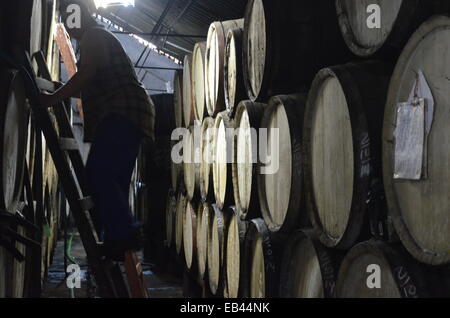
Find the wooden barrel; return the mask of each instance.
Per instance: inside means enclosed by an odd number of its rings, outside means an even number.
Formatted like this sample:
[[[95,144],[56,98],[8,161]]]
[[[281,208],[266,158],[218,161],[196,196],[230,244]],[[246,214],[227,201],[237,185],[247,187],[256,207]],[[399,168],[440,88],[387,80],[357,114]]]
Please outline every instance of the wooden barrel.
[[[192,270],[195,266],[197,245],[196,232],[197,234],[197,217],[195,209],[196,208],[191,202],[187,202],[185,211],[183,231],[184,254],[187,268]]]
[[[0,112],[0,158],[1,162],[0,177],[0,208],[15,214],[22,190],[23,178],[25,166],[25,161],[27,141],[28,115],[28,106],[24,89],[24,85],[17,71],[2,69],[0,72],[0,82],[3,86],[0,90],[0,105],[2,105]]]
[[[297,231],[292,234],[288,240],[284,250],[280,272],[280,298],[335,298],[335,293],[337,276],[342,256],[334,251],[323,246],[311,231]]]
[[[27,290],[26,289],[26,265],[27,267],[26,261],[20,262],[11,255],[7,254],[6,288],[6,297],[11,298],[22,298],[26,297]],[[23,244],[16,242],[14,244],[17,249],[20,253],[26,257],[27,249]],[[26,237],[26,230],[22,226],[18,226],[13,229],[18,233]]]
[[[202,122],[204,116],[207,112],[206,106],[205,87],[205,64],[206,46],[206,42],[195,43],[193,54],[192,79],[193,83],[192,83],[194,106],[194,112],[195,120]]]
[[[194,123],[195,118],[194,111],[194,102],[193,89],[192,66],[192,55],[186,55],[184,59],[183,82],[183,113],[184,127],[188,128],[190,126]]]
[[[265,101],[272,96],[295,92],[303,85],[309,86],[315,75],[322,67],[343,63],[349,59],[351,55],[340,34],[335,10],[334,1],[320,0],[314,2],[293,0],[284,1],[262,0],[252,0],[248,2],[245,19],[243,46],[243,57],[244,79],[248,97],[252,100]]]
[[[288,232],[299,223],[300,209],[304,201],[304,195],[302,187],[302,181],[303,173],[301,165],[303,160],[302,137],[303,111],[306,100],[305,94],[292,95],[278,96],[271,99],[264,113],[261,125],[265,132],[265,136],[260,133],[260,138],[267,146],[268,150],[259,153],[261,162],[258,172],[258,193],[261,213],[270,231],[275,232]]]
[[[257,184],[258,168],[258,133],[263,115],[266,105],[249,101],[242,101],[237,108],[236,112],[235,121],[236,132],[234,136],[233,147],[233,152],[234,158],[232,166],[233,190],[235,206],[242,219],[249,219],[259,217],[260,213]]]
[[[359,244],[352,248],[343,261],[339,271],[336,289],[337,297],[342,298],[413,298],[436,297],[448,297],[449,291],[448,279],[449,275],[444,270],[423,266],[413,260],[400,244],[390,245],[377,241],[368,241]]]
[[[311,221],[322,243],[329,247],[350,248],[358,238],[369,217],[368,206],[372,199],[373,185],[381,183],[381,147],[380,143],[384,108],[392,67],[376,62],[364,62],[359,64],[349,64],[324,69],[319,72],[314,81],[309,94],[305,115],[304,139],[305,161],[305,182],[308,200],[308,210]]]
[[[181,163],[175,163],[172,159],[170,160],[171,168],[170,166],[171,172],[171,186],[174,191],[177,191],[184,187],[180,184],[183,183],[184,185],[183,164]],[[174,146],[181,141],[172,141],[171,144],[171,148],[173,151]]]
[[[213,173],[213,182],[215,201],[220,210],[231,202],[233,198],[232,179],[233,139],[233,133],[232,128],[234,128],[234,123],[224,111],[218,114],[214,124],[215,132],[213,143],[213,147],[214,158],[212,167]]]
[[[183,111],[183,80],[184,76],[183,74],[183,70],[177,70],[175,71],[173,87],[174,89],[174,105],[175,123],[177,128],[182,127],[184,126]]]
[[[178,195],[176,212],[175,221],[175,243],[176,251],[178,255],[181,255],[183,246],[183,217],[185,213],[187,202],[188,202],[185,196],[180,192]]]
[[[43,18],[43,0],[34,0],[32,6],[30,25],[31,26],[30,41],[30,46],[29,51],[31,55],[41,50],[45,46],[48,44],[41,41],[47,37],[43,34],[45,21]]]
[[[168,194],[167,202],[166,207],[166,245],[167,247],[171,247],[174,240],[176,213],[177,209],[177,199],[175,195],[171,189]]]
[[[450,126],[450,90],[448,79],[450,75],[450,42],[448,42],[450,18],[442,16],[436,16],[424,23],[413,35],[404,49],[394,71],[389,90],[384,119],[383,144],[383,165],[384,181],[390,216],[397,232],[404,245],[413,256],[422,262],[435,265],[450,264],[450,198],[449,194],[450,190]],[[412,91],[418,70],[422,71],[434,98],[434,111],[433,120],[427,140],[427,153],[425,157],[427,177],[416,181],[394,179],[394,162],[395,146],[394,129],[396,125],[397,104],[401,102],[407,102]]]
[[[224,264],[226,279],[226,287],[225,285],[226,292],[229,298],[236,298],[241,296],[244,280],[241,277],[243,271],[242,269],[245,264],[241,260],[241,254],[243,254],[245,237],[247,229],[248,222],[242,221],[238,212],[235,207],[229,207],[228,212],[229,216],[225,227],[226,247],[226,254],[224,260]]]
[[[202,157],[201,156],[200,171],[200,189],[201,197],[204,202],[208,200],[213,200],[214,196],[214,189],[213,184],[212,169],[214,146],[214,121],[211,117],[206,117],[203,121],[201,132],[200,152]]]
[[[188,200],[192,200],[197,197],[199,193],[200,174],[200,163],[201,159],[200,152],[200,127],[196,125],[186,130],[183,139],[183,159],[184,161],[183,166],[184,182],[186,189],[186,196]]]
[[[203,279],[205,275],[208,253],[208,239],[209,225],[210,215],[212,212],[211,206],[207,203],[201,203],[198,208],[197,213],[197,226],[196,228],[197,232],[196,236],[197,242],[197,260],[199,279]]]
[[[347,0],[336,0],[336,6],[339,25],[346,43],[352,52],[359,56],[365,57],[370,56],[378,52],[387,57],[396,57],[405,44],[409,37],[414,31],[426,18],[432,14],[432,1],[408,0],[378,0],[374,1],[370,0],[357,1]],[[379,27],[376,27],[376,14],[379,13],[380,22]],[[372,28],[368,26],[374,24]]]
[[[217,205],[213,204],[212,206],[212,210],[210,210],[209,221],[208,241],[207,256],[208,278],[210,289],[213,295],[216,295],[223,287],[223,264],[225,244],[225,235],[224,231],[225,219],[223,212],[219,209]]]
[[[226,42],[226,37],[228,30],[242,27],[244,23],[243,19],[219,22],[213,22],[210,26],[208,32],[206,48],[205,75],[206,82],[205,80],[206,103],[208,112],[210,116],[214,117],[221,111],[225,110],[224,89],[224,65]]]
[[[243,76],[242,63],[242,49],[243,27],[229,30],[226,36],[226,48],[224,62],[224,91],[226,108],[230,117],[234,117],[235,109],[239,103],[247,98]]]
[[[258,298],[274,298],[278,296],[279,274],[279,251],[273,238],[270,232],[266,226],[263,219],[258,218],[250,221],[248,227],[244,245],[244,271],[241,277],[244,281],[243,284],[244,288],[243,293],[243,297]]]

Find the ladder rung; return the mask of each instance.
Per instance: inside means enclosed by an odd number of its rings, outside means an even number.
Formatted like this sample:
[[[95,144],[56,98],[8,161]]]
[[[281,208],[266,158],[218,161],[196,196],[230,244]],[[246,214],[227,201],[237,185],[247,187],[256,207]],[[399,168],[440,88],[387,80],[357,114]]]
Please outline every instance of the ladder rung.
[[[60,148],[65,151],[72,151],[79,150],[78,142],[73,138],[60,138],[59,141]]]
[[[37,77],[36,80],[37,85],[40,90],[48,91],[48,92],[52,93],[56,90],[56,86],[53,82],[43,78]]]
[[[90,197],[86,197],[79,200],[79,201],[83,211],[87,211],[93,209],[95,205],[93,199]]]

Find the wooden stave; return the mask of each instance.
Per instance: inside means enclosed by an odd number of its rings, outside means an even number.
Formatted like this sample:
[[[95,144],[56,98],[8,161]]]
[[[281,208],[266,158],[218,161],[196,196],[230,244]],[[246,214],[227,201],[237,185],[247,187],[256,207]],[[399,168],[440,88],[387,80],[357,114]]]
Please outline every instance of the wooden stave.
[[[214,160],[212,165],[213,175],[213,183],[215,203],[221,210],[226,206],[232,203],[233,199],[232,164],[229,159],[233,157],[233,153],[232,136],[230,136],[228,129],[234,128],[234,121],[228,117],[227,113],[225,111],[218,114],[215,121],[214,127],[217,133],[215,134],[213,144],[213,156]],[[227,157],[226,170],[226,177],[225,194],[223,200],[220,197],[218,181],[217,168],[217,141],[218,129],[222,121],[226,130],[228,130],[225,135],[226,137],[226,151]]]
[[[279,254],[279,243],[272,235],[265,224],[263,219],[259,218],[258,219],[254,219],[249,222],[244,243],[244,253],[243,257],[244,265],[244,271],[242,276],[243,280],[243,284],[242,297],[249,298],[255,298],[251,293],[251,281],[250,274],[252,270],[250,262],[253,252],[253,244],[256,237],[258,235],[262,236],[262,246],[264,255],[265,283],[266,281],[265,292],[265,298],[274,298],[278,297],[279,273],[279,261],[280,263]]]
[[[207,264],[208,277],[207,279],[209,283],[210,290],[213,295],[220,296],[220,294],[223,290],[224,279],[223,270],[223,255],[225,246],[224,236],[225,214],[220,210],[216,204],[212,204],[212,210],[210,214],[209,224],[208,239],[208,257]],[[214,221],[217,225],[217,234],[219,249],[218,247],[219,260],[219,264],[215,264],[218,266],[218,278],[216,282],[211,276],[212,268],[213,265],[210,258],[212,258],[211,253],[213,246],[211,243]]]
[[[419,263],[410,256],[402,245],[398,243],[388,244],[388,243],[372,239],[358,244],[351,249],[344,258],[340,267],[336,287],[336,294],[338,298],[344,297],[342,289],[344,288],[345,284],[346,275],[350,269],[353,261],[358,259],[361,254],[368,253],[374,255],[387,264],[390,272],[396,285],[398,293],[397,297],[406,298],[424,298],[449,297],[450,279],[448,267],[429,267]],[[365,277],[363,284],[367,289],[367,281]],[[384,267],[380,271],[387,271]],[[383,288],[383,281],[380,286]],[[356,286],[351,287],[356,289]]]
[[[210,25],[208,32],[206,49],[207,51],[205,61],[205,77],[206,105],[209,116],[214,117],[221,111],[225,110],[224,91],[223,82],[224,78],[223,74],[224,68],[224,58],[226,42],[226,32],[231,28],[235,28],[244,24],[244,19],[237,19],[233,20],[214,22]],[[210,100],[209,92],[210,88],[209,79],[209,62],[211,58],[209,55],[213,33],[216,32],[219,49],[218,83],[217,94],[214,101]]]
[[[226,110],[228,111],[228,115],[232,118],[234,118],[235,109],[238,105],[240,101],[247,99],[242,69],[242,49],[243,31],[243,27],[241,28],[235,28],[229,30],[226,36],[226,48],[224,62],[224,94]],[[235,58],[236,60],[236,81],[235,86],[234,99],[231,98],[229,89],[230,85],[229,80],[229,58],[231,53],[230,50],[231,41],[233,41],[235,46],[236,54]]]
[[[289,203],[288,209],[283,226],[278,226],[272,223],[266,198],[264,186],[264,177],[260,172],[261,166],[260,163],[258,167],[257,179],[259,204],[262,215],[268,227],[271,232],[276,232],[282,235],[289,232],[300,223],[305,223],[303,212],[305,198],[303,188],[304,188],[303,179],[303,170],[302,163],[304,159],[303,153],[302,128],[304,114],[304,106],[306,103],[306,93],[300,93],[292,95],[282,95],[273,97],[266,108],[260,126],[262,128],[267,128],[270,121],[270,116],[278,105],[283,105],[286,112],[289,123],[289,127],[291,139],[292,163],[292,172],[290,198],[294,198]]]
[[[184,216],[183,233],[183,245],[185,261],[186,266],[188,270],[192,271],[196,270],[197,265],[196,262],[196,257],[195,257],[197,249],[196,230],[197,222],[196,207],[191,201],[187,202]],[[187,228],[188,224],[187,220],[188,216],[191,220],[190,222],[191,226],[190,230],[191,234],[189,237],[187,236],[188,230]],[[189,248],[188,244],[192,245]]]
[[[412,34],[425,20],[425,19],[433,14],[433,4],[429,1],[414,0],[412,1],[402,1],[398,16],[389,34],[384,42],[380,45],[373,47],[364,47],[358,44],[353,33],[351,32],[351,28],[345,8],[345,6],[340,0],[336,0],[336,12],[338,17],[339,27],[345,42],[352,53],[360,57],[371,57],[369,56],[384,57],[393,61],[397,59],[402,49]]]
[[[183,218],[184,212],[186,208],[187,200],[183,193],[180,192],[178,195],[177,204],[177,208],[175,218],[175,245],[176,253],[181,256],[181,255],[183,251],[182,246],[183,248],[183,243],[182,245],[183,240],[182,235],[183,237]]]
[[[382,183],[381,178],[381,147],[379,140],[381,135],[382,117],[383,109],[375,110],[376,106],[383,105],[386,97],[387,87],[392,71],[391,65],[375,61],[368,61],[360,63],[350,63],[321,70],[317,75],[309,93],[305,116],[304,139],[305,158],[304,165],[307,208],[309,218],[321,242],[328,247],[334,247],[340,249],[349,249],[356,241],[368,238],[367,228],[371,220],[371,213],[364,211],[375,201],[384,204],[384,196],[383,192],[378,199],[371,196],[372,190]],[[326,233],[319,218],[312,188],[311,157],[311,128],[315,102],[322,83],[331,76],[338,79],[344,92],[349,110],[353,135],[354,171],[352,204],[347,229],[340,239],[335,239]],[[370,139],[370,174],[362,175],[364,163],[360,155],[364,152],[364,138],[366,134]],[[373,85],[375,83],[379,94],[370,95],[363,91],[363,85],[370,81]]]
[[[232,165],[233,192],[234,202],[236,207],[240,214],[241,218],[247,220],[260,217],[261,215],[259,202],[257,182],[258,168],[258,163],[253,163],[252,168],[252,182],[251,197],[248,208],[243,208],[240,203],[239,192],[238,193],[239,183],[237,163],[238,163],[237,156],[238,158],[237,140],[238,136],[235,134],[233,141],[233,153],[234,161]],[[235,116],[235,125],[236,129],[239,129],[242,112],[246,111],[249,118],[250,127],[259,130],[264,111],[267,105],[246,100],[239,103]],[[256,145],[258,140],[253,141]]]
[[[242,257],[241,256],[244,252],[244,244],[248,225],[248,221],[242,221],[238,212],[234,206],[229,208],[227,212],[229,216],[225,228],[225,245],[226,243],[225,252],[226,254],[224,258],[225,285],[224,289],[227,291],[228,298],[236,298],[241,297],[242,291],[244,288],[243,284],[244,280],[239,279],[238,288],[238,292],[230,291],[229,285],[230,277],[228,270],[228,255],[230,251],[228,244],[230,232],[229,231],[232,219],[235,218],[237,225],[239,238],[239,245],[240,251],[238,259],[239,259],[240,277],[244,270],[244,266],[245,264],[241,261]]]
[[[23,185],[23,179],[25,171],[25,160],[27,141],[27,131],[28,125],[27,121],[28,117],[29,107],[25,99],[25,94],[24,87],[17,71],[3,69],[0,74],[1,78],[0,81],[7,84],[5,89],[0,90],[0,100],[4,105],[8,105],[9,100],[17,89],[22,90],[17,92],[18,96],[22,96],[23,99],[21,103],[22,107],[19,111],[19,119],[22,123],[22,125],[19,124],[17,128],[18,133],[17,140],[17,157],[9,159],[15,163],[14,184],[12,185],[12,193],[8,195],[9,198],[5,197],[5,191],[4,178],[6,177],[4,174],[4,165],[0,172],[1,187],[0,194],[0,207],[5,211],[7,211],[14,214],[18,205]],[[0,156],[2,162],[5,155],[10,152],[10,149],[5,148],[4,140],[10,134],[5,132],[7,121],[9,107],[3,107],[0,113],[0,121],[1,125],[0,134],[0,139],[2,142],[2,147],[0,147]],[[11,187],[9,184],[7,188]]]
[[[445,27],[449,25],[448,17],[438,15],[431,18],[422,24],[411,37],[405,47],[398,61],[391,79],[386,106],[382,140],[383,146],[383,177],[389,216],[392,221],[394,228],[402,243],[411,255],[420,262],[430,265],[446,265],[450,264],[450,253],[444,252],[440,253],[423,248],[418,243],[410,232],[406,223],[403,219],[395,189],[393,174],[393,166],[392,157],[394,141],[391,127],[389,127],[393,113],[391,109],[393,104],[397,98],[397,93],[399,90],[402,76],[408,62],[408,58],[414,54],[415,50],[422,40],[436,29],[440,27]],[[431,229],[430,233],[435,233]]]
[[[193,83],[192,88],[192,92],[194,104],[193,103],[194,116],[195,120],[199,121],[203,120],[204,116],[207,112],[206,106],[205,85],[205,71],[204,64],[205,66],[206,45],[206,41],[204,42],[199,42],[195,44],[193,52],[193,58],[192,79]],[[197,78],[197,73],[199,69],[202,74],[202,78],[198,83]],[[203,91],[203,99],[201,96],[197,96],[198,92]],[[196,65],[201,61],[201,65]]]
[[[214,200],[214,190],[212,172],[212,163],[208,164],[206,160],[204,160],[206,144],[204,143],[208,141],[204,139],[206,129],[211,128],[209,129],[214,129],[214,120],[210,117],[205,117],[203,121],[202,127],[202,131],[201,136],[202,136],[200,146],[201,147],[200,152],[201,156],[200,171],[199,180],[200,178],[200,194],[203,202],[212,201]],[[204,169],[204,165],[208,165],[209,167],[208,177],[205,176]],[[211,149],[211,156],[213,156],[213,149]],[[212,148],[213,141],[211,141],[211,146]],[[214,133],[212,137],[214,141]],[[206,181],[205,179],[209,179]],[[207,184],[207,186],[204,185]]]
[[[169,190],[167,199],[166,214],[166,245],[169,249],[173,244],[175,240],[174,241],[175,231],[175,221],[176,209],[177,201],[176,196],[173,190]]]
[[[174,85],[173,83],[174,91],[174,104],[175,124],[176,128],[184,127],[184,123],[183,102],[183,70],[177,70],[175,71],[174,80]]]
[[[293,250],[301,240],[305,239],[310,241],[313,247],[316,252],[316,256],[319,264],[322,278],[322,286],[324,298],[336,298],[336,283],[339,267],[343,257],[341,252],[327,248],[321,244],[314,232],[310,230],[297,230],[291,234],[284,249],[280,270],[280,288],[279,292],[281,298],[294,298],[292,291],[293,278],[292,271],[297,266],[291,262]]]
[[[198,127],[199,126],[195,125],[190,127],[185,133],[183,137],[184,142],[183,149],[186,149],[188,142],[191,150],[191,154],[190,158],[187,158],[189,156],[189,152],[186,153],[186,157],[183,155],[183,174],[184,184],[186,191],[186,196],[189,201],[195,200],[199,195],[200,169],[200,165],[199,154],[200,150],[198,146]],[[192,161],[190,162],[185,162],[189,159]],[[192,177],[193,180],[188,179]]]
[[[209,223],[210,215],[213,211],[211,206],[207,203],[200,203],[198,209],[197,216],[198,214],[197,223],[197,253],[196,253],[198,268],[199,279],[203,280],[205,278],[207,270],[208,236]],[[206,248],[202,251],[204,255],[199,255],[202,250],[202,244],[204,244]],[[205,232],[206,238],[205,240],[203,233],[198,232],[203,230]],[[203,226],[206,225],[206,227]]]
[[[334,3],[330,1],[316,1],[311,7],[309,2],[303,1],[280,2],[269,0],[263,0],[266,30],[266,46],[264,71],[259,94],[254,94],[250,81],[248,63],[249,59],[248,54],[248,33],[252,7],[256,0],[252,0],[248,2],[245,14],[244,36],[243,43],[243,67],[244,81],[248,98],[253,101],[266,102],[273,96],[292,93],[298,91],[300,87],[309,87],[316,73],[323,67],[344,63],[350,59],[352,55],[342,38],[338,25]],[[314,24],[313,33],[302,28],[307,22],[294,20],[299,17],[298,12],[308,12],[313,16],[307,21],[321,21],[321,25]],[[306,44],[302,46],[300,42],[291,41],[294,38],[298,38],[300,34]],[[290,64],[281,65],[281,61],[289,61]],[[300,46],[293,48],[292,42]],[[331,55],[322,52],[329,52],[333,51]],[[318,40],[324,36],[326,39]],[[301,61],[308,61],[306,64]]]
[[[192,92],[193,92],[192,85],[193,82],[192,77],[192,55],[186,55],[184,59],[183,80],[183,119],[184,127],[187,128],[194,124],[195,117],[194,112],[194,100]]]

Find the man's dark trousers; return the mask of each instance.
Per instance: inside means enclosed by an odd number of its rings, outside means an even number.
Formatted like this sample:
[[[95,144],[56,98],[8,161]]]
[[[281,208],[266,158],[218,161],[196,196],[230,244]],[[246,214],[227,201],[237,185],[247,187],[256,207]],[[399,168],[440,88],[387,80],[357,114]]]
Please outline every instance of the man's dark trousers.
[[[97,209],[100,215],[100,220],[104,228],[104,241],[119,241],[129,238],[135,228],[129,209],[129,193],[131,177],[139,150],[143,135],[134,123],[122,115],[116,114],[108,114],[97,127],[95,135],[88,158],[86,169],[88,181],[90,186]]]

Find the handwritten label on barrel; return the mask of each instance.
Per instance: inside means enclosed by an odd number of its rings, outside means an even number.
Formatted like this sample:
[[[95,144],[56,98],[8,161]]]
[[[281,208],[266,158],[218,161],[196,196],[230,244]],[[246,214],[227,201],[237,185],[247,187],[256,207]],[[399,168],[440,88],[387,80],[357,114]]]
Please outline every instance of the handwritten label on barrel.
[[[397,111],[397,120],[395,134],[395,159],[394,178],[397,179],[420,180],[422,175],[423,158],[425,135],[425,104],[424,99],[415,99],[412,103],[408,102],[399,104]]]

